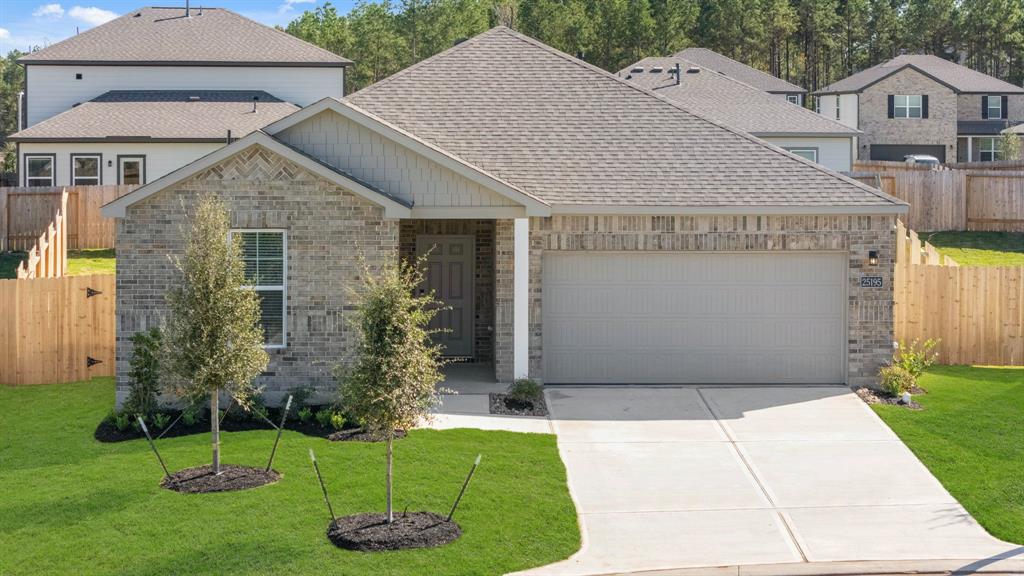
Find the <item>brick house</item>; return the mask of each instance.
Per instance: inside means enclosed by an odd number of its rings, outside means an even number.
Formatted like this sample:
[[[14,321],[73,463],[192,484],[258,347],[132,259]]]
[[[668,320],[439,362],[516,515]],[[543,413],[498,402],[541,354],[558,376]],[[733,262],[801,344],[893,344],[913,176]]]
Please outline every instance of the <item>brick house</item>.
[[[1024,122],[1024,89],[950,61],[932,55],[902,55],[834,83],[816,92],[819,112],[863,132],[858,147],[858,158],[862,160],[902,160],[907,154],[930,154],[944,162],[989,161],[998,160],[998,140],[1001,132]]]
[[[359,256],[372,265],[389,256],[429,252],[427,286],[451,307],[438,321],[451,331],[443,339],[447,355],[493,367],[496,382],[528,376],[550,383],[868,383],[892,352],[894,222],[904,203],[748,135],[688,111],[679,104],[500,26],[341,100],[328,97],[106,205],[104,215],[117,218],[118,396],[124,397],[132,334],[162,321],[166,309],[162,290],[177,278],[166,256],[182,251],[181,227],[199,194],[218,193],[228,204],[234,229],[252,249],[249,258],[266,260],[281,273],[257,288],[264,298],[263,321],[272,362],[260,380],[271,397],[299,384],[333,389],[330,368],[352,351],[347,288],[355,282]]]

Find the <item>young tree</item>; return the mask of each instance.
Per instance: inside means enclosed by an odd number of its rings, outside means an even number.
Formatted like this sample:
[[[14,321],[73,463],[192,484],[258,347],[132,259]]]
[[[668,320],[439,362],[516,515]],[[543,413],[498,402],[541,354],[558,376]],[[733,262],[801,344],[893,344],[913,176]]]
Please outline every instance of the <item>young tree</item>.
[[[1000,152],[999,156],[1001,160],[1021,160],[1023,151],[1022,146],[1021,137],[1011,132],[1005,132],[1002,137],[1000,143]]]
[[[424,281],[423,273],[417,266],[390,258],[377,273],[364,267],[361,289],[352,292],[358,306],[354,321],[359,339],[355,362],[350,366],[338,366],[334,374],[339,381],[342,405],[372,433],[386,436],[386,507],[388,523],[393,522],[392,489],[392,466],[394,430],[414,427],[420,419],[428,416],[431,408],[437,401],[436,385],[444,379],[441,373],[440,346],[431,342],[428,324],[438,312],[439,306],[432,293],[416,296],[415,291]]]
[[[181,396],[195,403],[209,394],[211,411],[212,463],[215,474],[220,474],[218,394],[223,391],[231,395],[240,406],[247,407],[255,391],[252,380],[266,368],[268,361],[260,319],[260,301],[255,291],[249,288],[239,240],[229,241],[229,216],[221,198],[211,194],[201,197],[191,218],[190,230],[185,231],[185,255],[174,262],[181,274],[180,282],[167,291],[169,313],[164,332],[164,349],[162,365],[167,384]]]

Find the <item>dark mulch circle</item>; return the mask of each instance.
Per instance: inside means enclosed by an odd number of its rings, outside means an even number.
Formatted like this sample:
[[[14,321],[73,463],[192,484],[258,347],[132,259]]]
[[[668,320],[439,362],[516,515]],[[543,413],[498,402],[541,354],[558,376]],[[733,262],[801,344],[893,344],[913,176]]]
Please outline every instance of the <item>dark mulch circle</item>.
[[[234,491],[253,488],[273,483],[280,479],[281,475],[273,470],[267,471],[261,468],[221,464],[221,475],[213,475],[212,466],[208,465],[180,470],[163,479],[160,484],[163,488],[184,493],[204,493]]]
[[[335,432],[327,436],[328,440],[333,441],[382,442],[388,440],[384,433],[369,432],[361,428],[354,428],[352,429],[347,429]],[[393,438],[399,439],[407,437],[407,432],[403,430],[395,430]]]
[[[395,515],[394,522],[388,525],[385,513],[365,513],[342,517],[337,519],[328,526],[327,537],[337,546],[348,550],[365,551],[381,551],[433,547],[450,543],[461,536],[461,530],[458,524],[432,512],[416,512]]]
[[[548,417],[548,410],[545,402],[542,396],[537,402],[521,402],[508,397],[506,393],[490,393],[489,398],[490,413],[503,415]]]
[[[904,404],[900,398],[889,395],[882,391],[876,390],[866,387],[861,387],[856,390],[856,394],[867,404],[882,404],[900,406],[912,410],[922,410],[924,407],[912,399],[909,404]],[[917,390],[923,390],[918,388]]]

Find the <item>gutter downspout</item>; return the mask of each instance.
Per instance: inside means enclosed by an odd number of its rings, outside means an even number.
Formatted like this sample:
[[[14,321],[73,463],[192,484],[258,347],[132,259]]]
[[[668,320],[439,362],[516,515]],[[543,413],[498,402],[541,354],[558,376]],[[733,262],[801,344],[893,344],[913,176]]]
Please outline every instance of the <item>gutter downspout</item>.
[[[17,94],[17,130],[20,132],[23,128],[23,99],[25,92],[20,90]]]

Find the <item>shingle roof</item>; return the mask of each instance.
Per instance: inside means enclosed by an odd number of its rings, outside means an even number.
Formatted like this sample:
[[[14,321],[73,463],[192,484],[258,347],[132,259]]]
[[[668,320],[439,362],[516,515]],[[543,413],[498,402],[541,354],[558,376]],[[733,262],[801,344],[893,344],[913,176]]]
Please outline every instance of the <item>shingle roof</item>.
[[[781,207],[891,207],[903,204],[877,191],[754,138],[687,111],[671,101],[506,28],[500,26],[349,96],[347,100],[457,157],[553,204],[604,206]]]
[[[712,70],[698,68],[696,64],[677,57],[648,57],[619,72],[619,76],[677,102],[690,110],[738,129],[758,135],[774,134],[855,136],[860,132],[831,119]],[[677,63],[681,65],[680,81],[677,85],[673,70]],[[690,67],[697,67],[698,73],[687,73]]]
[[[858,92],[879,81],[909,66],[915,68],[941,82],[958,92],[1024,93],[1024,88],[1012,84],[933,55],[900,55],[888,61],[861,71],[827,86],[815,93],[824,94]]]
[[[1005,120],[962,120],[957,122],[957,134],[962,135],[997,135],[1013,125],[1015,123]]]
[[[807,93],[804,88],[742,63],[706,48],[691,47],[674,54],[672,58],[681,58],[728,76],[766,92],[777,93]]]
[[[93,141],[98,140],[141,141],[153,139],[194,141],[211,140],[224,140],[230,128],[233,138],[239,138],[298,110],[296,105],[283,101],[263,91],[199,91],[111,91],[10,136],[13,141]],[[253,112],[253,97],[259,97],[255,112]]]
[[[43,49],[20,57],[19,62],[26,64],[57,64],[62,63],[147,64],[237,65],[246,64],[262,65],[347,66],[351,61],[278,30],[263,25],[226,9],[212,8],[191,8],[191,17],[184,17],[184,7],[165,8],[147,7],[132,11],[118,18]]]

